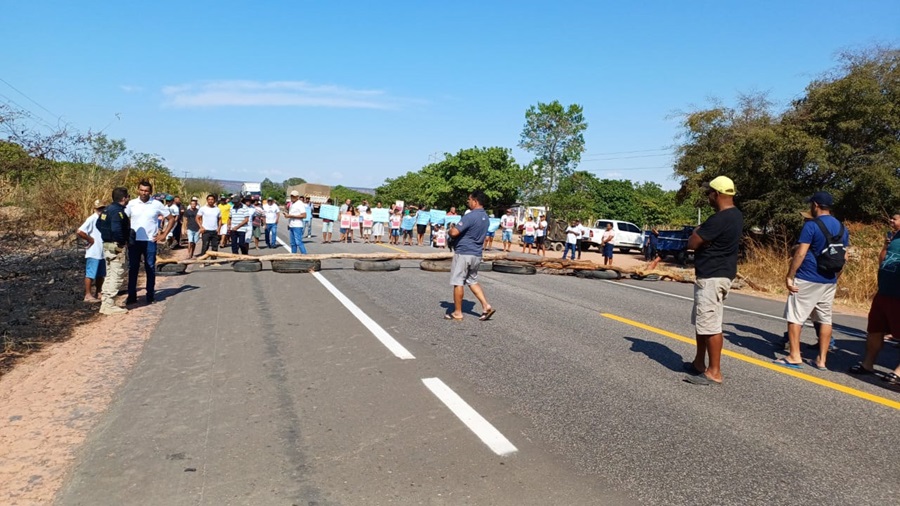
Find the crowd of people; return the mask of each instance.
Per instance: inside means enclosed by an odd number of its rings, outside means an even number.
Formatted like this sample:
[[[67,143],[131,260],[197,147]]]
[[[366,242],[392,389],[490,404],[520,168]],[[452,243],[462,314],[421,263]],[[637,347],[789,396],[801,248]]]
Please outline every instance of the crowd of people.
[[[282,219],[287,220],[292,253],[307,253],[302,239],[312,236],[313,203],[294,190],[282,208],[271,198],[235,195],[208,195],[204,206],[193,196],[185,209],[176,195],[152,195],[152,185],[144,180],[138,184],[138,198],[131,198],[126,187],[114,188],[110,205],[95,200],[95,211],[76,232],[86,243],[85,301],[100,302],[100,313],[110,315],[128,311],[113,301],[127,269],[127,305],[137,302],[137,276],[142,263],[146,274],[146,302],[154,303],[157,245],[166,243],[179,249],[182,236],[187,239],[188,257],[229,246],[234,253],[247,253],[251,242],[258,248],[277,248],[277,226]],[[340,206],[337,219],[322,219],[322,243],[343,242],[384,243],[411,246],[455,247],[451,283],[454,287],[455,309],[444,317],[455,321],[462,318],[460,307],[464,287],[468,285],[483,307],[482,319],[489,319],[494,313],[476,280],[482,251],[491,247],[495,229],[500,231],[504,251],[510,251],[517,222],[510,209],[500,217],[495,228],[484,208],[484,193],[471,192],[465,214],[446,227],[417,219],[429,208],[403,208],[393,203],[386,211],[387,221],[375,221],[372,210],[383,209],[380,201],[372,209],[366,200],[355,206],[349,198]],[[785,337],[786,356],[775,361],[780,366],[799,369],[804,363],[800,347],[800,331],[808,318],[814,322],[818,340],[815,357],[805,360],[805,365],[825,371],[828,354],[835,346],[832,337],[832,309],[837,283],[846,260],[850,239],[845,226],[832,215],[834,200],[828,192],[818,192],[806,199],[810,207],[787,271],[785,286],[788,292],[784,313],[787,326]],[[743,216],[734,203],[735,185],[728,177],[717,177],[704,186],[710,205],[717,211],[691,234],[687,248],[695,252],[694,304],[691,317],[695,327],[697,348],[695,358],[685,364],[688,382],[697,385],[717,385],[722,383],[721,361],[724,301],[737,274],[738,251],[743,229]],[[879,258],[878,289],[868,316],[866,351],[862,361],[850,369],[851,374],[874,374],[874,363],[887,337],[900,335],[900,211],[891,215],[890,228]],[[522,251],[544,254],[548,225],[544,215],[535,220],[528,216],[522,226]],[[579,259],[587,229],[576,219],[566,229],[564,258]],[[612,264],[612,246],[615,235],[610,224],[601,239],[605,266]],[[900,386],[900,365],[884,379]],[[451,208],[447,216],[458,216],[456,208]],[[335,220],[338,226],[338,240],[334,241]],[[430,238],[424,241],[430,225]]]

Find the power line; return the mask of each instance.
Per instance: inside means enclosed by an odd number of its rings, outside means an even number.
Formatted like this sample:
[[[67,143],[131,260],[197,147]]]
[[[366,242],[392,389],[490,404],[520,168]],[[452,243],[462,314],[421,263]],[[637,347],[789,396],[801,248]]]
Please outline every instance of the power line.
[[[48,113],[59,121],[61,116],[56,114],[45,107],[24,93],[4,79],[0,78],[0,82],[2,82],[27,99]]]
[[[664,166],[646,167],[615,168],[590,169],[590,172],[616,172],[631,171],[650,170],[667,169],[671,169],[674,167],[670,165],[662,165]]]
[[[14,105],[19,109],[27,113],[27,117],[33,121],[46,128],[52,133],[56,133],[57,129],[48,124],[44,118],[28,109],[23,106],[4,94],[0,93],[0,98],[5,99],[7,103],[10,103]]]

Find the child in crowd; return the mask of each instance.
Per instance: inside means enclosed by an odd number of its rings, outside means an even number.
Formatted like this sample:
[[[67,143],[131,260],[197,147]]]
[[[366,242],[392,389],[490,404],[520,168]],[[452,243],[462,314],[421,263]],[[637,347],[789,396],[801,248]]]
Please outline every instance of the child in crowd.
[[[390,218],[390,239],[389,244],[399,245],[400,235],[400,230],[402,219],[399,209],[395,209],[392,216]]]
[[[410,211],[405,209],[404,216],[401,222],[401,227],[403,235],[404,245],[412,246],[413,236],[413,230],[416,224],[416,219],[412,216],[410,216]]]
[[[434,242],[433,246],[437,248],[446,248],[446,242],[447,232],[443,225],[434,225],[435,230],[433,234],[434,238]]]
[[[367,207],[365,213],[361,218],[363,231],[362,232],[363,238],[365,243],[369,243],[372,235],[373,222],[372,213],[372,208]]]
[[[354,241],[353,236],[355,231],[359,229],[360,224],[360,220],[356,208],[351,206],[348,210],[348,214],[350,214],[350,226],[348,230],[347,237],[347,243],[353,243]]]

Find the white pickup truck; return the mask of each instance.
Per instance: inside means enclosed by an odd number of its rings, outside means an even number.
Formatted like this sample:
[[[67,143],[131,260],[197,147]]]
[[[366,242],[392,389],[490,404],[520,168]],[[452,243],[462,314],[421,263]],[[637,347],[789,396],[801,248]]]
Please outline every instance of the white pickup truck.
[[[632,223],[615,220],[599,219],[594,224],[594,228],[589,228],[588,236],[583,238],[582,244],[582,248],[585,252],[592,246],[602,250],[601,242],[603,233],[606,229],[607,224],[612,224],[615,235],[613,242],[614,247],[618,248],[623,253],[627,253],[633,249],[641,250],[644,242],[644,238],[642,230]]]

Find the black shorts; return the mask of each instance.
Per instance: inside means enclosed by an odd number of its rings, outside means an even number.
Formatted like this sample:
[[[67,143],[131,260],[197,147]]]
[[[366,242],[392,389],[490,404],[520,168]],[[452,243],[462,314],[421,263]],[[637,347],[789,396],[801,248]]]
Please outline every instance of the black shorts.
[[[538,245],[543,245],[545,241],[545,236],[537,236],[535,242]]]
[[[417,233],[421,235],[425,233],[427,228],[427,225],[425,224],[418,224],[416,225],[417,229]]]

